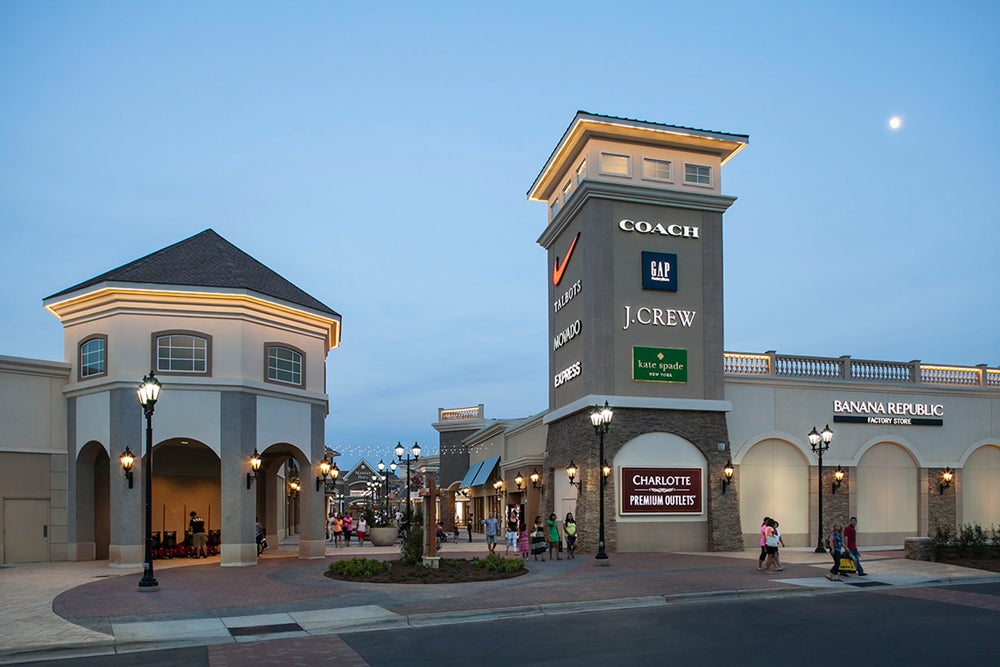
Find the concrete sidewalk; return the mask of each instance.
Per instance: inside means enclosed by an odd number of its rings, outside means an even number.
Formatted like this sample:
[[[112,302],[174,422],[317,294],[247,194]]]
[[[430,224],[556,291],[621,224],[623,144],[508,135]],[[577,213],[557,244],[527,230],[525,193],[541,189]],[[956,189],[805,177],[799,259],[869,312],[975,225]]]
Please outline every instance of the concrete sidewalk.
[[[756,571],[756,550],[734,553],[611,554],[609,567],[596,565],[591,555],[553,562],[527,561],[529,574],[505,581],[425,586],[349,583],[323,577],[329,561],[357,556],[385,559],[398,558],[398,546],[328,548],[326,560],[299,561],[294,543],[267,552],[256,567],[220,568],[218,558],[154,562],[159,592],[138,593],[139,570],[110,569],[105,562],[39,564],[0,568],[0,663],[138,651],[175,646],[209,645],[234,646],[265,640],[306,638],[369,630],[481,621],[493,618],[533,616],[680,603],[708,599],[836,593],[879,587],[900,588],[957,582],[1000,581],[1000,575],[942,564],[906,560],[898,550],[866,550],[861,553],[869,578],[830,582],[823,577],[830,564],[829,556],[806,549],[783,549],[784,571],[769,576]],[[474,543],[447,544],[443,557],[467,558],[488,553],[480,535]]]

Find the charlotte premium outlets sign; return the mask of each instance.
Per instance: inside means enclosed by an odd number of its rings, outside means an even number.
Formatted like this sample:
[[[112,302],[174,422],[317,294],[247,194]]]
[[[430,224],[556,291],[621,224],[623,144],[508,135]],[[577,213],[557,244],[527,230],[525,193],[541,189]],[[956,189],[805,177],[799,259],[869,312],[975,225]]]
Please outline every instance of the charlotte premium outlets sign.
[[[944,408],[942,404],[868,401],[849,401],[833,400],[834,422],[845,423],[856,423],[872,425],[943,426]]]
[[[635,468],[621,467],[621,496],[620,511],[621,515],[636,514],[697,514],[702,512],[702,470],[698,468]]]

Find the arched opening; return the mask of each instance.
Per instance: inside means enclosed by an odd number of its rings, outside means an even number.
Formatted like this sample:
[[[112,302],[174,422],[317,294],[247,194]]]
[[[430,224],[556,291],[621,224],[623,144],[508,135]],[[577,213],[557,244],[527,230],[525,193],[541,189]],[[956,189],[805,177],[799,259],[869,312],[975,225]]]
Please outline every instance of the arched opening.
[[[77,556],[82,559],[107,560],[109,556],[110,532],[110,498],[111,466],[109,456],[103,444],[91,440],[79,452],[76,463],[76,542],[78,551]]]
[[[911,455],[902,447],[894,443],[882,442],[868,449],[860,459],[857,469],[857,496],[858,538],[863,545],[901,545],[906,537],[915,535],[918,528],[918,467]]]
[[[678,551],[706,550],[708,543],[706,459],[703,454],[694,444],[675,434],[658,432],[642,434],[626,443],[613,459],[615,478],[607,490],[608,495],[605,501],[615,519],[617,538],[616,550],[621,552]],[[639,514],[623,514],[621,502],[621,479],[624,469],[635,469],[671,471],[671,476],[683,471],[697,471],[698,488],[688,490],[700,498],[700,509],[694,512],[681,507],[671,507],[661,511]],[[593,471],[593,475],[599,475],[601,471]]]
[[[271,548],[275,548],[282,542],[294,541],[301,532],[301,493],[310,491],[309,486],[315,483],[313,467],[308,458],[297,446],[289,443],[276,443],[266,447],[260,453],[262,463],[256,486],[256,515],[263,527]]]
[[[768,439],[755,444],[747,451],[739,465],[739,474],[737,478],[739,486],[741,524],[744,530],[744,543],[749,549],[759,544],[760,536],[756,529],[765,515],[780,521],[782,539],[787,546],[808,546],[810,542],[809,525],[809,463],[799,448],[788,442],[776,439]]]
[[[219,457],[208,445],[190,438],[171,438],[153,446],[151,531],[157,546],[156,557],[175,557],[189,554],[186,548],[192,546],[189,532],[190,512],[194,512],[204,520],[204,528],[208,535],[208,553],[215,556],[224,537],[221,532],[222,520],[221,485],[221,463]]]
[[[962,524],[977,523],[987,529],[1000,525],[1000,446],[986,445],[975,450],[968,458],[962,468],[959,483],[962,493]]]

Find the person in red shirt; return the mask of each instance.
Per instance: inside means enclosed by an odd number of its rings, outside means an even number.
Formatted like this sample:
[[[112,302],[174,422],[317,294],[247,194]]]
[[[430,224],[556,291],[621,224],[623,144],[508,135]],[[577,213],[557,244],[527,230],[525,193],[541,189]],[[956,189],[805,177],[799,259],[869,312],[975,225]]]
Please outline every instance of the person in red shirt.
[[[856,517],[851,517],[848,526],[844,528],[844,536],[848,553],[857,571],[859,577],[867,576],[861,565],[857,545],[857,538],[856,527],[857,521]]]

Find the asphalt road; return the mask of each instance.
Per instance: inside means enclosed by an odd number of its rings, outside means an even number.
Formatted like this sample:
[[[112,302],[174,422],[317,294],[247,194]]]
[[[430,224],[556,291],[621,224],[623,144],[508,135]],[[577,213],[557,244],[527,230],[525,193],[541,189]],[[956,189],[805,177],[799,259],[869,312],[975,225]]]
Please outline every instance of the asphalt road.
[[[996,634],[1000,624],[1000,583],[891,590],[880,587],[852,594],[741,600],[718,600],[635,609],[535,617],[381,632],[361,632],[339,636],[349,649],[370,665],[500,666],[523,665],[757,665],[928,665],[959,664],[972,666],[997,664]],[[218,667],[225,661],[210,660],[207,646],[188,649],[28,663],[34,666],[103,667],[181,665]],[[332,638],[314,637],[283,643],[277,656],[271,642],[254,643],[259,659],[247,663],[295,665],[346,664],[340,659],[317,660],[316,649]],[[298,652],[309,645],[308,655]]]

